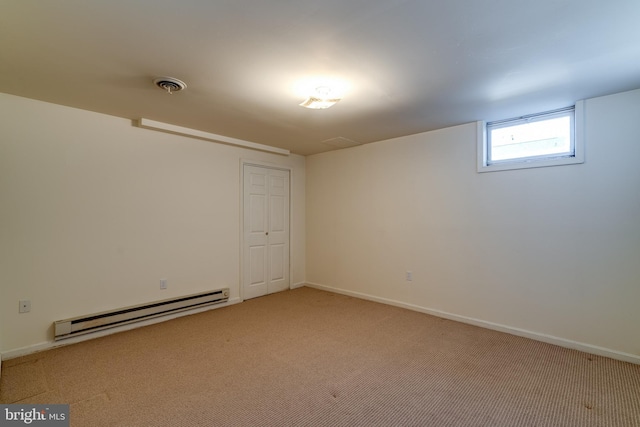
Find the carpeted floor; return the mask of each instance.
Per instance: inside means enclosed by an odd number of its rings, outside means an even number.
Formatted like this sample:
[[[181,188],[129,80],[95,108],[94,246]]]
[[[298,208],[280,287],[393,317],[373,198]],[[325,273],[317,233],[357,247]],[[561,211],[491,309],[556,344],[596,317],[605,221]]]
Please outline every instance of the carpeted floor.
[[[71,403],[71,426],[471,426],[640,426],[640,366],[634,365],[376,303],[302,287],[227,307],[3,362],[0,389],[0,403]]]

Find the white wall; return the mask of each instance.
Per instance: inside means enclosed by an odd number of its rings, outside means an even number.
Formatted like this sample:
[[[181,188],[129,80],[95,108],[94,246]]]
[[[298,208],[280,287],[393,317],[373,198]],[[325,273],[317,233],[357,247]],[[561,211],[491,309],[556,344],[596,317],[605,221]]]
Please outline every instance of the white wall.
[[[412,307],[490,325],[488,322],[561,343],[611,350],[631,359],[640,355],[640,176],[640,90],[586,100],[586,164],[478,174],[476,170],[475,123],[307,157],[307,281],[320,287]],[[413,272],[414,282],[404,281],[407,269]]]
[[[475,124],[465,125],[306,158],[306,229],[305,224],[305,159],[299,156],[284,157],[136,128],[128,120],[0,94],[0,353],[51,341],[53,320],[225,286],[231,287],[233,299],[239,296],[240,228],[240,158],[259,160],[292,167],[292,283],[309,282],[351,293],[499,324],[638,356],[640,352],[640,309],[640,135],[640,94],[639,90],[586,101],[587,162],[579,165],[478,174],[475,170]],[[32,313],[18,315],[19,299],[31,299]],[[159,278],[169,279],[169,290],[159,291]],[[414,282],[404,281],[405,270],[413,270]]]
[[[52,321],[75,316],[229,286],[232,300],[240,296],[240,159],[264,161],[292,168],[291,260],[293,269],[292,285],[305,280],[305,159],[299,155],[283,156],[238,148],[134,127],[128,120],[2,94],[0,98],[0,282],[2,287],[0,305],[0,351],[7,352],[52,341]],[[19,299],[31,299],[32,312],[18,315]],[[168,290],[161,291],[158,285],[161,278],[168,278]]]

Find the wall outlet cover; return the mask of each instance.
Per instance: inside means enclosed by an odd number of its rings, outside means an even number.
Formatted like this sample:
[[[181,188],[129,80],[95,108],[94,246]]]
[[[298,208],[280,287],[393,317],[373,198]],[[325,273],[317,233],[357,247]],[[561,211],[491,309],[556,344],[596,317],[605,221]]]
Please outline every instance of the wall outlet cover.
[[[30,300],[20,300],[19,303],[19,313],[27,313],[31,311],[31,304]]]

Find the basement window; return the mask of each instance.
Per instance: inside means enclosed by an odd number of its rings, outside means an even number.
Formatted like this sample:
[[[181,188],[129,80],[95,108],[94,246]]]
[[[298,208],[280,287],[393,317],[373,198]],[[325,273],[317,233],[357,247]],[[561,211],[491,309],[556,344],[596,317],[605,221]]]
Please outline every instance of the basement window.
[[[584,163],[584,147],[582,133],[582,101],[574,106],[557,110],[545,112],[509,119],[485,123],[478,122],[478,172],[485,172]]]

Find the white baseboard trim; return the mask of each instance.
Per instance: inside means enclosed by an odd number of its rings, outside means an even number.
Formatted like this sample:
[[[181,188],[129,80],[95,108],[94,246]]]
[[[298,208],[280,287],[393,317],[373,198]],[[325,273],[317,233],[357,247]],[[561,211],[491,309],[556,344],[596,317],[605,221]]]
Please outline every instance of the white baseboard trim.
[[[305,286],[306,282],[297,282],[299,283],[292,284],[290,285],[290,289],[296,289]]]
[[[635,364],[640,364],[640,356],[632,354],[574,341],[558,337],[495,323],[469,317],[458,315],[435,309],[427,308],[390,299],[375,296],[358,292],[350,291],[319,284],[310,282],[306,282],[306,286],[318,289],[399,307],[431,315],[506,333],[560,346],[566,348],[572,349]]]
[[[38,352],[81,342],[129,330],[163,322],[185,316],[225,307],[242,302],[241,298],[230,298],[226,303],[191,309],[133,323],[115,327],[96,332],[58,341],[48,341],[24,347],[2,352],[0,356],[0,369],[1,367],[1,360],[7,360],[31,354]]]

